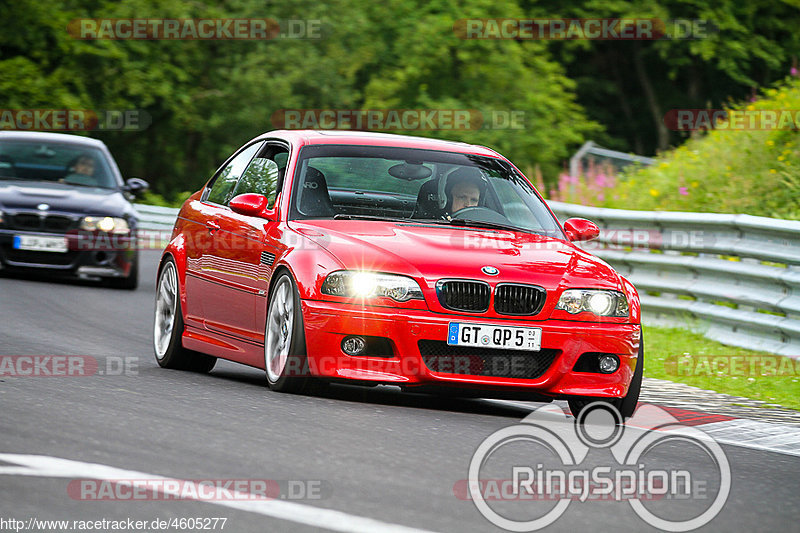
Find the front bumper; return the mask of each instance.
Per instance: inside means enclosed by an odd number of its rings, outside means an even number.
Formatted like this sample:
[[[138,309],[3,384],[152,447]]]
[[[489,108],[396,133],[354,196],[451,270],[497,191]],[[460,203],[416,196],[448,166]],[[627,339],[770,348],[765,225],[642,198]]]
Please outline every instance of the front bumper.
[[[134,238],[126,235],[114,238],[101,238],[97,234],[75,233],[68,234],[0,229],[0,266],[18,269],[33,269],[55,271],[70,274],[105,277],[128,277],[137,258]],[[28,235],[52,237],[63,237],[67,239],[68,250],[64,252],[33,251],[15,250],[13,247],[14,235]]]
[[[513,319],[497,319],[465,314],[439,314],[424,310],[402,310],[386,307],[372,307],[308,300],[301,300],[310,373],[317,377],[393,384],[406,387],[435,386],[502,391],[529,391],[531,395],[558,398],[570,396],[621,397],[626,394],[637,362],[641,330],[639,324],[614,324],[559,320],[536,321]],[[470,373],[434,372],[426,365],[420,350],[420,340],[446,341],[449,321],[542,328],[542,349],[555,351],[553,360],[541,374],[531,379],[482,375]],[[355,357],[346,355],[341,348],[341,342],[348,334],[389,338],[394,357]],[[574,368],[580,356],[586,352],[613,353],[620,358],[620,368],[612,374],[577,372]]]

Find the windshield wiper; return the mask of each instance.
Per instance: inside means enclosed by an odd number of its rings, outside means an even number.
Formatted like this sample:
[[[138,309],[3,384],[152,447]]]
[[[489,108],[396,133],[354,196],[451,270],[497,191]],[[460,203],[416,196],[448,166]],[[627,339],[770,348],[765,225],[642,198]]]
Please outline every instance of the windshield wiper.
[[[332,217],[336,220],[368,220],[381,221],[404,222],[410,222],[412,219],[394,217],[371,215],[345,214],[337,214]]]
[[[492,229],[499,229],[515,231],[520,231],[530,233],[537,233],[533,230],[512,225],[493,222],[480,221],[468,219],[452,219],[443,221],[445,223],[456,226],[485,228]]]

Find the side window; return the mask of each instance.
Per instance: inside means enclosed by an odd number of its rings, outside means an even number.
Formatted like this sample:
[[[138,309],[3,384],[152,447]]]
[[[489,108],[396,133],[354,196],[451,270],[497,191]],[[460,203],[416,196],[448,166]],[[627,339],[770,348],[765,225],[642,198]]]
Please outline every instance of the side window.
[[[234,188],[253,157],[263,143],[255,143],[240,153],[232,160],[228,164],[216,177],[207,198],[209,202],[226,205],[232,196]]]
[[[282,146],[269,143],[251,162],[240,178],[230,198],[245,193],[256,193],[268,197],[270,209],[274,204],[278,189],[282,184],[282,178],[288,156],[288,150]]]

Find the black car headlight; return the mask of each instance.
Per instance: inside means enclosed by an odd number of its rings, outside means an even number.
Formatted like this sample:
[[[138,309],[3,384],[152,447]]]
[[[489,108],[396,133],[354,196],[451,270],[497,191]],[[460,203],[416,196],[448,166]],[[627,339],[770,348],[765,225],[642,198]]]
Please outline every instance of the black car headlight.
[[[422,292],[417,282],[411,278],[400,275],[386,274],[368,271],[337,271],[328,275],[322,285],[321,292],[327,295],[354,298],[363,298],[386,297],[402,303],[412,299],[424,299]]]
[[[628,302],[626,296],[620,292],[614,291],[594,289],[568,289],[563,292],[555,308],[563,310],[571,314],[576,314],[587,311],[599,316],[616,317],[627,317],[629,312]]]
[[[113,233],[117,234],[130,232],[130,228],[128,223],[125,219],[116,217],[98,217],[86,216],[81,223],[81,229],[88,231],[102,231],[108,233]]]

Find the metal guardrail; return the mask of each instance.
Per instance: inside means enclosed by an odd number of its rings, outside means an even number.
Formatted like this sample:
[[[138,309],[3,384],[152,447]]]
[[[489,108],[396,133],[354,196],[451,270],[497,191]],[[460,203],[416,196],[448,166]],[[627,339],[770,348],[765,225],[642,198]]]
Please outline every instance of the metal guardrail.
[[[605,260],[635,285],[640,293],[645,323],[688,327],[701,331],[706,337],[733,345],[800,358],[800,222],[741,215],[620,210],[590,207],[551,201],[550,206],[562,222],[571,217],[582,217],[594,221],[602,229],[599,239],[582,244],[583,248]],[[140,227],[151,239],[160,237],[162,246],[167,243],[178,209],[136,204],[140,217]]]
[[[137,238],[140,248],[149,249],[162,249],[168,244],[171,234],[179,209],[142,204],[134,204],[134,207],[138,214],[139,218],[139,222],[137,232]]]
[[[652,158],[611,150],[603,148],[592,141],[586,141],[570,159],[569,168],[570,166],[570,176],[578,176],[583,169],[583,159],[590,155],[598,156],[602,158],[616,161],[625,165],[634,163],[646,166],[653,164],[655,160]]]
[[[789,221],[746,215],[633,211],[588,207],[552,201],[548,203],[562,222],[570,217],[588,218],[599,225],[602,233],[597,240],[582,244],[583,248],[605,260],[635,285],[640,292],[644,322],[685,327],[701,331],[706,337],[728,344],[800,358],[800,221]]]
[[[155,206],[144,204],[135,204],[134,207],[139,215],[139,229],[149,231],[171,231],[174,225],[179,209],[166,207]]]

